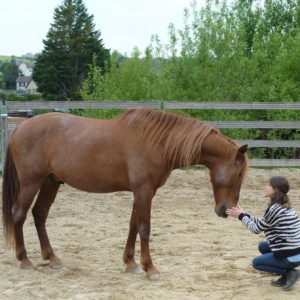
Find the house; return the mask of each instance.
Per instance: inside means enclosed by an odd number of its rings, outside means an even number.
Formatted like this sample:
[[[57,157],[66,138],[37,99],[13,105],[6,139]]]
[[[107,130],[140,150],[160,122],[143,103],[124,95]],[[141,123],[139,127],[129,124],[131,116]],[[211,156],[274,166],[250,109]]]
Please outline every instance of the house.
[[[16,63],[21,74],[25,76],[31,76],[32,74],[33,69],[34,65],[34,63],[30,62],[26,63],[21,61],[17,61]]]
[[[16,81],[16,89],[18,93],[33,94],[37,94],[37,86],[35,82],[33,80],[31,76],[25,76],[21,75],[23,76],[19,76]]]
[[[32,72],[30,71],[25,63],[21,63],[19,67],[19,69],[20,73],[24,75],[25,76],[31,76],[32,74]]]

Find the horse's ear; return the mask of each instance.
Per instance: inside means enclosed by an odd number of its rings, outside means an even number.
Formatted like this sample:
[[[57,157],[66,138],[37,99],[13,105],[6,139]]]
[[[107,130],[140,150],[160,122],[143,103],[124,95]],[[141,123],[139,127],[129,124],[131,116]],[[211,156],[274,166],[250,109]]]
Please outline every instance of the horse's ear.
[[[237,154],[237,158],[241,158],[248,150],[248,145],[246,144],[247,145],[242,145],[238,150]]]

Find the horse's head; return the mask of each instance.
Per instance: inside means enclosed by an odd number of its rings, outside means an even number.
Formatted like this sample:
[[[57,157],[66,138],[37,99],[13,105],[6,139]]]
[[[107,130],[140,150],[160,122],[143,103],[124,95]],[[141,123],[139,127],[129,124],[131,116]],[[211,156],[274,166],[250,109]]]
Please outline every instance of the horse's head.
[[[242,182],[247,166],[247,153],[248,146],[244,145],[239,148],[233,158],[225,162],[224,160],[217,163],[210,169],[210,176],[213,188],[214,196],[216,205],[215,206],[215,210],[216,214],[220,217],[226,218],[227,216],[225,210],[232,207],[237,206],[238,201]]]

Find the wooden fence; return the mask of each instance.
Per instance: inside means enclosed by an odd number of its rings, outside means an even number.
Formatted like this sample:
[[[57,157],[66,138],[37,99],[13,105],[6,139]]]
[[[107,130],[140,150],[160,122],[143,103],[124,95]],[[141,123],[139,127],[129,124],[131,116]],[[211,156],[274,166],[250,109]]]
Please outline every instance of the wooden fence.
[[[109,101],[104,102],[100,101],[48,101],[34,102],[12,101],[7,101],[2,104],[6,113],[17,111],[37,109],[59,110],[68,109],[126,109],[140,107],[144,107],[156,109],[165,109],[172,110],[193,109],[210,110],[214,109],[225,110],[300,110],[300,103],[291,102],[283,103],[269,103],[263,102],[242,103],[228,102],[224,103],[210,102],[179,102],[163,101],[157,102],[117,101],[113,102]],[[295,121],[208,121],[208,123],[218,128],[243,128],[260,129],[264,128],[279,129],[300,129],[300,111],[299,113],[299,120]],[[247,143],[252,148],[264,147],[269,148],[275,147],[290,148],[300,148],[300,140],[240,140],[241,145]],[[300,167],[300,159],[250,159],[250,166],[269,167]]]

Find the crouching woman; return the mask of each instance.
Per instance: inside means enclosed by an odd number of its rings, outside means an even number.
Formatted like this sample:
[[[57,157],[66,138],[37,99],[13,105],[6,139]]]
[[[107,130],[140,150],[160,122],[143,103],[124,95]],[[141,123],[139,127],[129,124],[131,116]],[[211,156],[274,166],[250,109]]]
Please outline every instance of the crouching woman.
[[[296,269],[300,264],[300,220],[295,210],[291,207],[291,203],[287,194],[290,188],[289,182],[286,178],[279,176],[273,176],[270,180],[266,187],[266,195],[270,200],[262,218],[258,218],[245,213],[241,207],[235,207],[226,210],[227,215],[233,217],[237,218],[252,232],[257,234],[264,232],[267,240],[260,243],[258,247],[261,255],[254,258],[252,264],[254,268],[260,271],[281,275],[277,280],[272,280],[271,283],[274,286],[282,287],[283,290],[288,290],[292,288],[300,276],[300,272]]]

